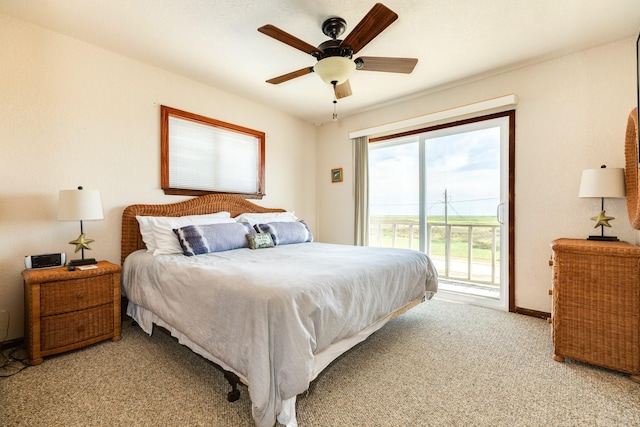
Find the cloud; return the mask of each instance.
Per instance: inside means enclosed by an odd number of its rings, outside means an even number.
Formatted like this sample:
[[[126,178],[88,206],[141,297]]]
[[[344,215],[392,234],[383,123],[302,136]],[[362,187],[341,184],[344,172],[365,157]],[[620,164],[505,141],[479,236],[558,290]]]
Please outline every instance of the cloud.
[[[446,189],[450,210],[462,215],[494,215],[500,199],[500,129],[495,127],[465,133],[434,138],[427,140],[425,149],[427,189],[426,194],[426,202],[430,215],[442,215],[444,211],[444,193]],[[370,151],[370,198],[372,215],[417,215],[419,210],[419,153],[417,137],[414,137],[414,142],[396,145],[381,146]]]

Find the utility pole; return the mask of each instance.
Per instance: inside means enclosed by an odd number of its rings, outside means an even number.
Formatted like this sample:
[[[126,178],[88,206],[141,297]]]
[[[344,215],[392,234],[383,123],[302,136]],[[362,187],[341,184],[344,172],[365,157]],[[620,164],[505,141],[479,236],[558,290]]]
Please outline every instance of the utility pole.
[[[450,226],[448,223],[448,191],[446,187],[444,193],[444,206],[445,228],[445,277],[449,277],[450,263],[450,243],[451,231]]]

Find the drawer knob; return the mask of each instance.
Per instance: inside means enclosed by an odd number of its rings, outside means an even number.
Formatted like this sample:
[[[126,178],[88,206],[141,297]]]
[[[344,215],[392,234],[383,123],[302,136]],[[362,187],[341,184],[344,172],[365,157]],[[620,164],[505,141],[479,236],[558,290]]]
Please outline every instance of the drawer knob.
[[[84,293],[82,292],[77,292],[75,296],[77,300],[78,299],[83,299],[84,297]]]

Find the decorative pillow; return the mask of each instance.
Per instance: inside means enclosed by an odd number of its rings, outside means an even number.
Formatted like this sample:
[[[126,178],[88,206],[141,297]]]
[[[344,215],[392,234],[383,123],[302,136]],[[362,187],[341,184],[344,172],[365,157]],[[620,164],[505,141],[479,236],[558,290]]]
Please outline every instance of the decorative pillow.
[[[244,248],[248,247],[246,235],[255,233],[255,231],[249,223],[242,223],[233,222],[229,223],[222,223],[202,225],[191,225],[173,230],[179,241],[184,255],[191,256],[208,253],[217,252],[240,248]]]
[[[234,218],[239,222],[247,222],[253,225],[264,223],[279,222],[289,222],[296,221],[297,217],[295,216],[294,212],[272,212],[268,213],[244,213]]]
[[[153,252],[154,255],[179,253],[183,252],[172,229],[190,225],[208,224],[220,222],[235,222],[231,218],[229,212],[219,212],[211,214],[171,217],[135,216],[140,226],[140,231],[148,252]]]
[[[246,236],[250,249],[258,249],[265,248],[274,247],[274,243],[272,239],[271,234],[267,233],[257,233],[253,234],[247,234]]]
[[[292,222],[275,222],[264,224],[258,224],[255,227],[258,232],[266,233],[270,234],[275,245],[282,245],[299,243],[312,242],[313,240],[313,236],[306,223],[302,220],[298,221]]]

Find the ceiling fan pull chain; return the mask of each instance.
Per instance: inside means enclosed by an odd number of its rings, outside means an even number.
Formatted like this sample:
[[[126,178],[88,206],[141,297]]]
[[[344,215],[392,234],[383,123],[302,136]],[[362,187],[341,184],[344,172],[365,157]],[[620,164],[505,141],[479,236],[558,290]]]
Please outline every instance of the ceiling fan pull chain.
[[[335,92],[336,86],[336,81],[332,82],[334,89],[333,111],[332,120],[334,121],[338,121],[337,108],[337,96]]]

